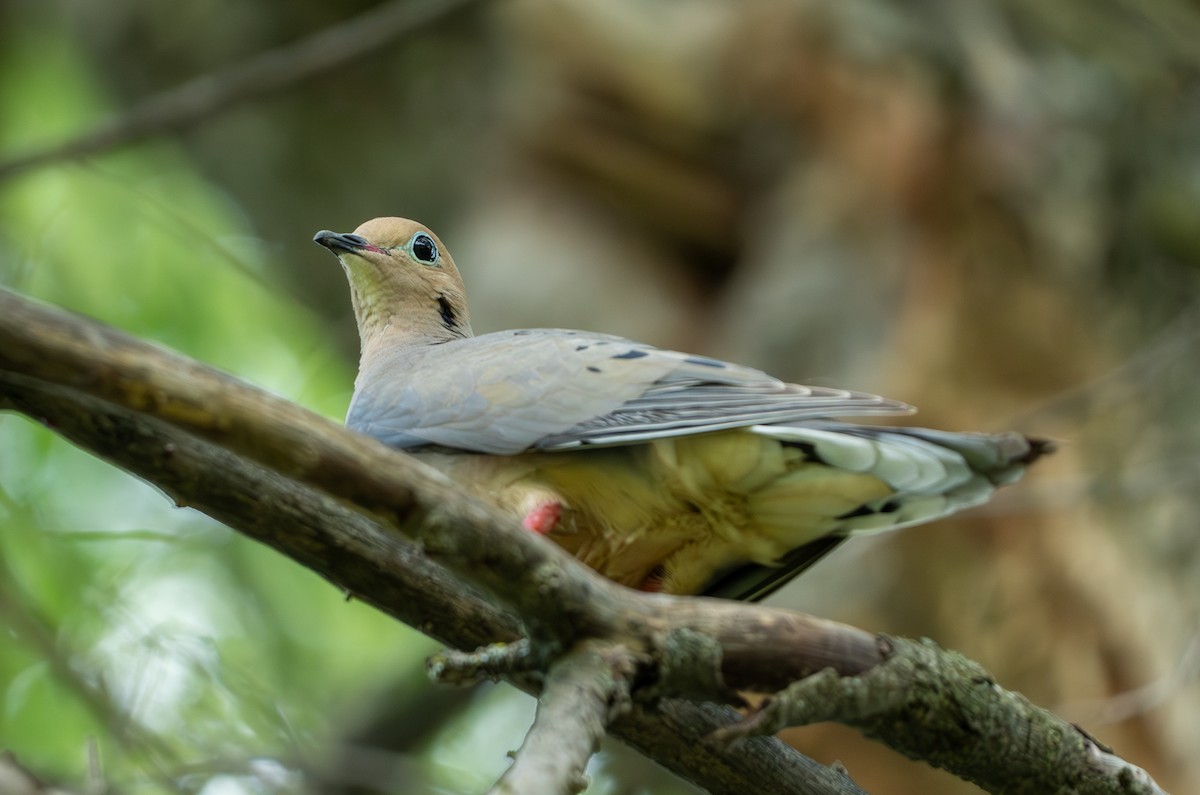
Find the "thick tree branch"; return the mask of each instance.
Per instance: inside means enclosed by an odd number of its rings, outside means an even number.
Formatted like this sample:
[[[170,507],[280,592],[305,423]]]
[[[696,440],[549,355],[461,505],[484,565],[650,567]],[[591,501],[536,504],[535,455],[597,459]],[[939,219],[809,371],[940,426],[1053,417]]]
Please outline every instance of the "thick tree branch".
[[[38,390],[0,370],[0,409],[16,410],[40,421],[78,445],[162,488],[178,504],[193,507],[296,560],[360,599],[439,640],[464,650],[516,637],[520,622],[492,605],[394,533],[323,494],[300,485],[172,427],[66,390]],[[653,714],[637,706],[613,730],[613,734],[680,775],[719,795],[736,795],[762,787],[781,792],[862,794],[860,790],[839,788],[834,773],[773,738],[758,738],[734,752],[715,754],[700,742],[710,732],[739,718],[728,708],[674,702]],[[527,679],[513,681],[535,695],[538,690]]]
[[[144,417],[135,418],[107,402],[0,370],[0,408],[16,410],[41,422],[69,440],[161,488],[178,506],[195,508],[290,557],[333,582],[337,587],[449,645],[468,648],[518,638],[523,633],[519,622],[427,558],[411,544],[325,494],[292,481],[163,423]],[[429,611],[436,611],[437,622],[430,621]]]
[[[496,608],[396,534],[327,495],[289,479],[171,425],[70,388],[14,373],[7,364],[38,359],[42,370],[86,385],[97,377],[87,364],[89,339],[95,357],[119,341],[135,345],[142,364],[118,369],[120,379],[133,381],[156,368],[204,367],[89,321],[39,306],[0,288],[0,394],[0,409],[16,410],[44,424],[80,446],[162,488],[178,504],[193,507],[297,560],[368,603],[432,636],[463,650],[516,638],[522,624],[510,614]],[[669,702],[653,713],[636,706],[612,728],[614,734],[673,771],[714,793],[734,795],[764,787],[767,791],[863,795],[843,778],[773,738],[756,738],[732,753],[714,752],[700,741],[711,732],[739,717],[726,707]],[[45,322],[84,340],[77,360],[32,341],[46,333]],[[230,394],[249,389],[264,405],[250,404],[250,412],[270,412],[269,406],[290,404],[218,374]],[[327,425],[339,433],[350,433],[292,405],[299,419],[298,437]],[[160,384],[155,401],[163,405],[194,404],[195,394],[162,392]],[[303,442],[294,453],[309,456],[309,445]],[[216,396],[217,405],[227,407],[230,396]],[[535,693],[528,680],[515,682]]]
[[[453,483],[418,462],[207,367],[115,331],[0,291],[0,394],[8,405],[45,420],[58,431],[159,483],[162,479],[182,497],[268,542],[387,610],[394,610],[373,583],[382,565],[370,557],[384,548],[397,557],[395,578],[431,576],[433,561],[490,592],[523,619],[535,669],[589,638],[627,649],[637,669],[634,698],[736,701],[730,687],[774,691],[829,667],[811,686],[831,681],[845,687],[871,687],[893,656],[890,644],[853,628],[756,605],[635,593],[608,582],[488,506],[463,496]],[[843,776],[782,750],[774,740],[750,739],[731,753],[715,753],[699,741],[729,722],[730,711],[661,700],[656,715],[638,708],[613,723],[614,732],[715,793],[762,789],[802,792],[858,792]],[[918,733],[913,727],[931,725],[937,705],[910,699],[899,703],[906,722],[885,720],[867,730],[889,744],[978,781],[996,792],[1018,792],[1020,786],[1049,787],[1062,760],[1043,758],[1040,747],[1026,747],[1022,766],[978,739],[961,749],[947,747],[938,732]],[[407,608],[405,620],[462,648],[488,641],[510,641],[523,624],[492,609],[487,632],[440,620],[447,593],[433,589],[437,602],[411,587],[420,609]],[[1111,767],[1095,766],[1075,787],[1078,792],[1156,792],[1146,774],[1125,763]],[[342,539],[340,528],[322,524],[347,506],[366,512],[418,545],[375,545],[389,533],[370,521],[360,522],[364,537]],[[228,491],[220,478],[234,462],[279,498],[262,504],[255,492]],[[274,510],[306,530],[292,540],[259,527],[242,515]],[[314,520],[286,512],[290,499],[315,499]],[[849,700],[846,710],[828,710],[819,717],[853,723],[860,717]],[[197,464],[184,477],[176,460],[195,456],[219,467],[215,473]],[[890,680],[879,690],[893,698],[908,691],[912,680]],[[460,605],[449,614],[466,617],[475,607]],[[1058,720],[1064,735],[1076,731]]]
[[[239,103],[281,89],[353,61],[468,4],[474,0],[393,0],[292,44],[256,55],[248,60],[210,74],[202,75],[173,89],[145,99],[122,116],[102,123],[70,140],[0,162],[0,181],[22,172],[64,160],[77,159],[104,153],[157,134],[189,127]]]
[[[1001,793],[1079,792],[1140,793],[1159,795],[1163,792],[1144,771],[1125,762],[1081,729],[1067,723],[1015,693],[1001,689],[981,666],[957,653],[944,651],[931,641],[891,640],[887,661],[862,677],[839,677],[831,669],[796,682],[764,704],[762,709],[743,723],[717,731],[715,738],[722,742],[752,733],[772,733],[786,727],[835,720],[856,728],[908,756],[953,769],[962,777]],[[994,769],[997,757],[1008,760],[1009,781],[997,790]],[[1028,754],[1030,748],[1039,749],[1036,755]]]
[[[637,593],[602,578],[551,543],[525,531],[508,516],[468,496],[444,475],[367,437],[352,432],[219,371],[101,325],[26,301],[7,291],[0,291],[0,376],[17,385],[45,384],[39,391],[78,390],[93,412],[100,401],[192,436],[248,460],[248,464],[338,498],[383,520],[421,547],[422,554],[499,597],[537,632],[564,647],[586,637],[630,637],[660,646],[672,640],[667,630],[689,629],[714,639],[724,649],[722,674],[730,686],[773,691],[829,665],[846,674],[859,673],[882,661],[873,636],[854,628],[790,612],[725,601]],[[161,462],[172,451],[147,449],[141,452]],[[277,548],[287,539],[266,539]]]

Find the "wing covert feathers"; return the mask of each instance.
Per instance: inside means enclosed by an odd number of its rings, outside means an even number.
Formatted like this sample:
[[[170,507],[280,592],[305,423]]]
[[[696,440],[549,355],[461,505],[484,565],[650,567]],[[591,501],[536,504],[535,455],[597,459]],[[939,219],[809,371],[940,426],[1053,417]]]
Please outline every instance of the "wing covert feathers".
[[[620,445],[767,423],[783,423],[823,417],[910,413],[910,406],[873,395],[837,389],[787,384],[758,370],[635,343],[618,337],[569,330],[539,329],[500,332],[424,346],[385,346],[363,361],[346,425],[403,449],[429,445],[494,454],[516,454],[530,449],[561,450],[584,446]]]

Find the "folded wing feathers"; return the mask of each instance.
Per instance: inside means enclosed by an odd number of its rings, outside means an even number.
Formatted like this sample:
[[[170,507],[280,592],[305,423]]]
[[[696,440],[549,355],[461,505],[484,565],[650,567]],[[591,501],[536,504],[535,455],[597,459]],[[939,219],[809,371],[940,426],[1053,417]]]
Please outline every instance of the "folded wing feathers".
[[[563,330],[539,329],[500,332],[427,346],[398,347],[376,354],[361,369],[347,424],[401,448],[434,445],[484,453],[515,454],[528,449],[563,450],[585,445],[612,445],[648,442],[654,439],[742,427],[759,423],[782,423],[829,416],[907,413],[906,405],[872,395],[835,389],[787,384],[755,369],[632,342],[615,336]]]
[[[838,389],[788,384],[751,368],[724,364],[721,368],[693,363],[696,358],[673,352],[654,350],[656,358],[673,359],[680,365],[646,387],[643,393],[605,414],[587,419],[561,433],[547,435],[535,444],[541,450],[567,449],[583,445],[613,445],[651,441],[657,438],[730,429],[757,424],[795,422],[808,419],[845,415],[903,414],[912,412],[908,405],[874,395]]]

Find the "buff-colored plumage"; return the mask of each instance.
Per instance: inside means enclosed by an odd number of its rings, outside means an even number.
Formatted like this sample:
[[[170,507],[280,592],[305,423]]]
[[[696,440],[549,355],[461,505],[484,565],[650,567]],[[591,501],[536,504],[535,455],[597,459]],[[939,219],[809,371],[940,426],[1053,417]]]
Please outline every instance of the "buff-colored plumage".
[[[847,534],[927,522],[988,499],[997,485],[1013,481],[1045,447],[1016,434],[982,435],[835,423],[830,416],[909,413],[904,404],[862,393],[786,384],[757,370],[588,332],[548,329],[520,330],[473,336],[462,279],[440,239],[420,224],[396,217],[367,221],[352,234],[318,233],[314,240],[336,253],[348,275],[363,351],[347,426],[419,456],[479,495],[499,504],[603,574],[627,585],[676,593],[711,592],[741,598],[758,598],[781,584]]]

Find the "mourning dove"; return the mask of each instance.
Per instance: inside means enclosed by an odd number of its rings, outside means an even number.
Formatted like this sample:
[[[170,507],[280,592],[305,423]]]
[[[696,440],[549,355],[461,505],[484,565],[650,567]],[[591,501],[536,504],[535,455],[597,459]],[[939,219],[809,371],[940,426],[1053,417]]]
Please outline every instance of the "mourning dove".
[[[463,282],[448,251],[430,229],[404,218],[377,218],[346,235],[322,230],[313,240],[334,252],[347,274],[361,341],[361,361],[346,425],[421,458],[555,542],[609,579],[644,590],[758,599],[780,586],[847,535],[926,522],[986,501],[998,485],[1013,482],[1048,446],[1015,433],[988,435],[834,422],[829,417],[911,413],[906,404],[860,392],[788,384],[755,369],[591,332],[554,329],[513,330],[473,335]]]

